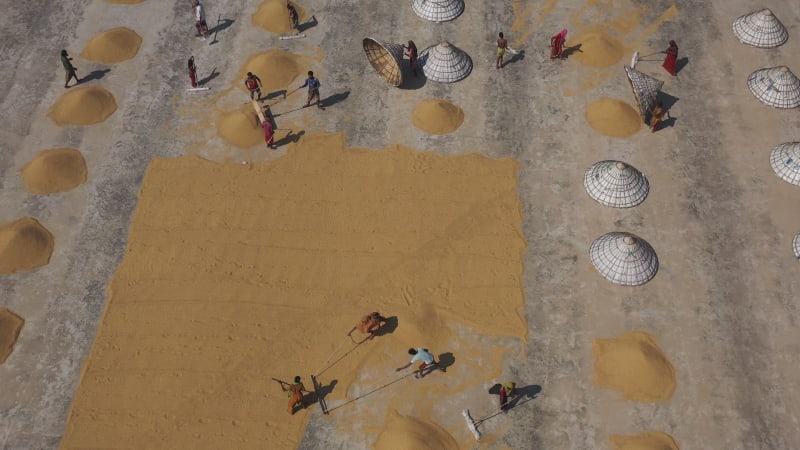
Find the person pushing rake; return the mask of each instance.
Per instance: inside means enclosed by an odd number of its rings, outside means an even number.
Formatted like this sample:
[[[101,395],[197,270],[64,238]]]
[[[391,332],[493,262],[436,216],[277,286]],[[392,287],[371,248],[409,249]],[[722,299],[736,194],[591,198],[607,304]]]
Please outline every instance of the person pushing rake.
[[[413,356],[409,363],[396,369],[396,371],[400,371],[412,366],[416,361],[421,363],[416,371],[415,378],[420,379],[424,377],[427,369],[433,370],[434,367],[438,367],[442,372],[446,372],[445,367],[439,366],[439,362],[436,361],[434,356],[430,353],[428,349],[422,348],[409,348],[408,353]]]

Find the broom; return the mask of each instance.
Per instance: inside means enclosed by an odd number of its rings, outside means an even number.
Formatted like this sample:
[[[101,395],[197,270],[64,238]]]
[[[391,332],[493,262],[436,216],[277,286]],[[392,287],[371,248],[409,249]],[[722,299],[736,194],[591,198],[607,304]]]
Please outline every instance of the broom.
[[[636,64],[640,61],[648,61],[644,59],[643,59],[663,52],[655,52],[647,55],[641,56],[640,56],[638,51],[635,51],[632,57],[631,62],[631,68],[635,68]]]

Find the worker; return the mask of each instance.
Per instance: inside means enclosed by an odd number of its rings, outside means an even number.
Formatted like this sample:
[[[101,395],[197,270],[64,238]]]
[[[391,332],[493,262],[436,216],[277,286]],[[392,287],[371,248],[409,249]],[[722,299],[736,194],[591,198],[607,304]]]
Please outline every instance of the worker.
[[[195,24],[197,33],[196,36],[201,37],[204,41],[209,35],[209,31],[207,26],[204,7],[199,0],[194,0],[192,4],[195,14]]]
[[[425,370],[434,366],[438,366],[439,363],[436,361],[434,356],[430,353],[428,349],[422,348],[409,348],[408,353],[413,356],[410,362],[403,366],[396,369],[396,371],[401,371],[411,366],[416,362],[421,362],[417,370],[416,371],[415,378],[421,379],[426,375]],[[439,369],[443,372],[447,372],[445,368],[439,365]]]
[[[73,66],[71,62],[72,58],[68,54],[67,50],[62,50],[60,58],[65,71],[65,88],[71,87],[67,84],[70,82],[73,77],[76,81],[76,85],[81,83],[81,79],[77,75],[77,69]]]
[[[500,32],[498,36],[497,45],[497,51],[496,68],[501,69],[503,65],[503,59],[508,43],[505,37],[504,38],[504,33]]]
[[[566,38],[568,31],[567,29],[562,29],[558,34],[551,37],[551,52],[550,59],[563,58],[564,46],[566,42]]]
[[[298,33],[300,32],[299,27],[299,16],[297,11],[291,3],[287,3],[287,7],[291,23],[291,27]]]
[[[300,405],[304,409],[306,406],[303,396],[303,392],[306,391],[300,377],[295,375],[293,384],[287,385],[281,383],[282,390],[286,392],[289,399],[287,411],[293,415],[295,406]]]
[[[387,319],[377,312],[372,312],[372,313],[364,316],[347,334],[352,340],[352,332],[358,329],[365,334],[369,333],[371,335],[366,339],[371,339],[375,337],[377,332],[380,328],[382,323],[386,323]]]
[[[511,403],[517,396],[515,382],[510,381],[505,383],[501,384],[499,395],[499,406],[501,410],[502,410],[505,414],[510,407]]]
[[[197,81],[197,70],[193,56],[192,55],[188,61],[188,67],[192,88],[196,88],[198,84]]]
[[[313,71],[308,71],[308,76],[303,85],[301,85],[298,89],[308,86],[308,95],[307,102],[304,107],[310,106],[312,100],[316,99],[316,104],[319,109],[324,109],[320,103],[320,96],[319,91],[320,83],[318,79],[314,77]]]
[[[663,107],[662,103],[659,102],[651,109],[650,114],[651,115],[649,124],[653,133],[658,130],[659,126],[664,119],[665,115],[667,114]]]
[[[255,75],[251,72],[247,72],[247,77],[244,83],[249,92],[250,92],[251,100],[254,98],[254,94],[258,94],[258,100],[261,100],[261,89],[262,83],[259,77]]]

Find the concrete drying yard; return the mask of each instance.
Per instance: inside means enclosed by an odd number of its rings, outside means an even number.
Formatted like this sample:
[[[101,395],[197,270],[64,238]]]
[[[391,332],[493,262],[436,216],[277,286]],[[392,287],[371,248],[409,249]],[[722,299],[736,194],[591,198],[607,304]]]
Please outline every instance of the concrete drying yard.
[[[247,165],[269,164],[316,132],[344,132],[346,147],[381,149],[397,144],[437,155],[477,154],[518,161],[517,183],[525,247],[521,285],[527,334],[523,340],[502,330],[479,335],[463,324],[451,323],[452,331],[482,344],[506,349],[491,381],[464,385],[458,367],[470,352],[453,350],[453,368],[418,383],[459,383],[455,395],[427,397],[425,412],[464,448],[473,446],[460,410],[490,411],[496,400],[484,393],[493,383],[512,379],[537,397],[482,425],[484,449],[615,449],[611,437],[661,431],[684,449],[800,449],[800,384],[795,359],[799,349],[800,266],[792,251],[792,239],[800,230],[800,188],[778,178],[770,166],[770,151],[778,144],[800,140],[799,110],[773,109],[759,102],[749,91],[745,80],[757,68],[786,66],[800,75],[800,2],[718,2],[607,0],[467,1],[464,13],[451,22],[437,24],[418,17],[407,2],[302,1],[302,20],[315,17],[304,39],[285,40],[251,23],[261,2],[226,0],[205,2],[211,39],[195,39],[191,3],[150,0],[129,4],[69,1],[38,4],[0,0],[4,78],[0,78],[0,227],[23,217],[36,218],[52,235],[56,244],[47,265],[0,276],[0,304],[25,320],[11,354],[0,367],[0,448],[59,448],[72,403],[106,305],[110,281],[123,260],[143,178],[153,158],[189,155]],[[242,88],[245,61],[272,48],[291,53],[319,76],[325,110],[288,108],[303,105],[304,89],[272,108],[294,133],[277,151],[265,150],[261,141],[249,148],[235,148],[219,135],[220,119],[250,99]],[[593,343],[637,331],[653,335],[675,372],[675,391],[666,401],[636,402],[595,384]],[[661,53],[641,62],[636,68],[663,81],[672,119],[654,134],[644,125],[629,138],[605,136],[587,123],[586,108],[604,96],[636,105],[623,69],[635,49],[644,55],[664,50],[671,38],[680,46],[678,77],[669,76],[661,67]],[[475,66],[468,78],[451,85],[411,78],[402,89],[387,86],[367,63],[360,42],[368,35],[394,44],[414,39],[419,50],[447,39],[470,55]],[[595,271],[587,254],[592,241],[610,231],[626,231],[646,239],[658,255],[659,271],[651,281],[637,288],[613,285]],[[118,107],[106,120],[87,126],[59,126],[47,115],[65,92],[58,54],[67,48],[87,87],[102,87],[112,93]],[[610,209],[590,199],[583,187],[584,170],[600,160],[622,160],[646,173],[651,189],[645,203],[630,209]],[[88,181],[73,189],[49,195],[33,195],[19,173],[42,149],[78,148],[87,162]],[[347,414],[323,416],[316,406],[301,417],[284,417],[306,427],[298,433],[298,448],[372,448],[382,429],[347,424]],[[736,17],[769,6],[789,31],[789,41],[776,49],[759,49],[739,43],[729,26]],[[134,30],[143,40],[131,60],[106,64],[85,60],[80,53],[94,35],[117,26]],[[412,126],[411,115],[417,103],[442,97],[464,110],[464,124],[450,135],[429,135]],[[569,29],[568,45],[582,44],[582,52],[561,61],[549,60],[549,38],[563,28]],[[523,54],[498,71],[494,66],[496,36],[501,30]],[[208,91],[191,92],[185,61],[193,54]],[[593,53],[587,35],[615,39]],[[235,448],[276,448],[253,440]],[[285,408],[281,395],[276,406],[264,399],[263,409]],[[303,76],[280,88],[290,91],[302,83]],[[387,365],[393,368],[407,359],[402,354]],[[352,323],[327,324],[345,332]],[[415,404],[400,412],[413,417]],[[152,442],[149,448],[167,448],[163,442]],[[265,366],[263,377],[277,376]]]

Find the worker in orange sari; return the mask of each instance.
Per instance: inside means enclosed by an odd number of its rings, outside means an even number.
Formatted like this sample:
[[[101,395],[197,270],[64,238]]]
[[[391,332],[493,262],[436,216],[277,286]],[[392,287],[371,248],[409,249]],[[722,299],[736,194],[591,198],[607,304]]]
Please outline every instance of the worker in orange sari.
[[[667,55],[663,63],[663,66],[671,75],[676,76],[677,74],[677,68],[678,46],[674,40],[669,40],[669,46],[666,50],[661,52]]]
[[[664,119],[666,112],[663,107],[662,103],[659,102],[654,106],[650,112],[651,114],[650,122],[651,130],[653,133],[658,130],[659,126]]]
[[[550,59],[562,58],[565,42],[566,44],[566,38],[568,31],[567,29],[562,29],[562,31],[555,36],[551,37],[551,52]]]
[[[387,322],[387,319],[377,312],[374,312],[363,317],[347,334],[352,340],[352,333],[357,329],[365,334],[369,333],[371,335],[366,339],[371,339],[375,337],[377,332],[380,328],[381,324]]]
[[[305,389],[300,376],[295,376],[293,384],[287,385],[281,384],[282,390],[286,392],[289,398],[287,411],[293,415],[295,406],[300,405],[304,409],[306,406],[303,396]]]

